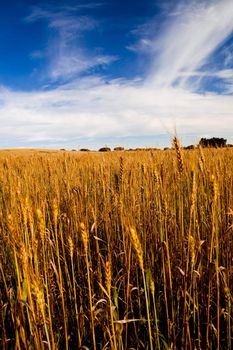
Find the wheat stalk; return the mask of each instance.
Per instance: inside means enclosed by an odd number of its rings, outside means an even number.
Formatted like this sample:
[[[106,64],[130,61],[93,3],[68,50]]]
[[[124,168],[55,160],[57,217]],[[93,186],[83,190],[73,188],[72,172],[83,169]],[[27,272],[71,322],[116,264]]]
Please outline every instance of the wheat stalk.
[[[136,252],[141,270],[144,272],[144,268],[143,255],[142,247],[136,231],[135,229],[131,227],[130,230],[130,236],[132,244]]]
[[[182,153],[181,151],[181,147],[179,139],[175,136],[173,139],[173,143],[176,153],[178,166],[178,170],[180,175],[184,172],[184,165]]]

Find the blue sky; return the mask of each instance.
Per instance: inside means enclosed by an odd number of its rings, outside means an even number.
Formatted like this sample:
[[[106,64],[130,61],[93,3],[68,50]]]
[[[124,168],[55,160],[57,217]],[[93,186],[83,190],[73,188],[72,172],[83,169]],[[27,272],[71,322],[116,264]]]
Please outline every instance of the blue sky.
[[[61,148],[75,148],[88,147],[96,149],[103,145],[133,147],[163,147],[169,145],[172,135],[176,131],[184,144],[197,143],[201,137],[219,136],[227,138],[229,143],[233,143],[233,0],[171,0],[155,1],[112,0],[95,2],[81,1],[27,1],[21,0],[14,3],[1,2],[0,25],[0,148],[30,147]]]

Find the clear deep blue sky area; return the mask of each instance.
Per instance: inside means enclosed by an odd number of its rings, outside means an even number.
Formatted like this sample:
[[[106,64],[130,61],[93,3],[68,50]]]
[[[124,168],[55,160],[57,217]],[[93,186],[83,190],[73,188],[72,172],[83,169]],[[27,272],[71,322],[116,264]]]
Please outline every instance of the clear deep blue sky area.
[[[144,0],[68,1],[22,1],[12,2],[0,1],[0,116],[1,120],[0,137],[0,148],[31,147],[60,148],[98,148],[105,145],[112,147],[120,145],[127,147],[163,147],[169,145],[172,134],[176,131],[184,144],[196,143],[202,137],[217,136],[227,138],[229,143],[233,143],[233,0],[227,0],[153,0]]]

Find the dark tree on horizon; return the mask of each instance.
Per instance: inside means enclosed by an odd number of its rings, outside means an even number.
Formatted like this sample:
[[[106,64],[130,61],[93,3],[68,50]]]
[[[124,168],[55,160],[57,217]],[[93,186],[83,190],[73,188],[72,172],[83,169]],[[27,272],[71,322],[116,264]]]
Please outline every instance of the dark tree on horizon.
[[[221,147],[225,147],[226,145],[227,140],[223,138],[220,138],[215,137],[211,138],[208,139],[206,138],[201,138],[200,142],[199,140],[199,145],[201,145],[203,147],[213,147],[217,148]]]

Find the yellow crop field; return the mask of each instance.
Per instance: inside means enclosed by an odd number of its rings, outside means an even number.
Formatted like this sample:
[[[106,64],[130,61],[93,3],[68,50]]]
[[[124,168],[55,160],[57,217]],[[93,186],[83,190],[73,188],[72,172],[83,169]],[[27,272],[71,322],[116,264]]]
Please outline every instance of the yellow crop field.
[[[1,349],[186,349],[230,349],[233,335],[232,289],[233,285],[233,148],[182,150],[176,137],[174,143],[175,149],[166,151],[78,152],[37,150],[0,151],[0,337]]]

